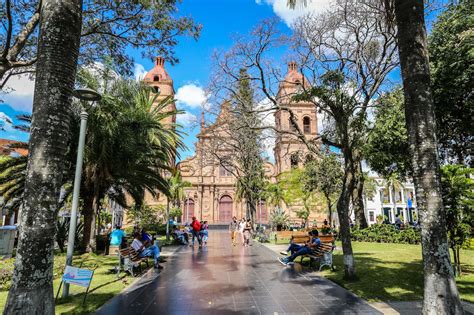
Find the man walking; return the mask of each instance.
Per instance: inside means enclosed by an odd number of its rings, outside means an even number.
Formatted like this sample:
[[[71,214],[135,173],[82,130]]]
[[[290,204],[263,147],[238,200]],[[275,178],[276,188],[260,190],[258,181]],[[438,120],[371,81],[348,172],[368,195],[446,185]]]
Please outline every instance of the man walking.
[[[200,232],[201,230],[201,223],[195,218],[197,217],[192,217],[192,221],[191,225],[192,231],[192,243],[193,244],[189,245],[194,247],[195,239],[195,237],[198,241],[200,247],[202,247],[201,242]]]
[[[236,239],[238,231],[239,225],[238,221],[237,223],[237,219],[234,215],[233,219],[229,225],[229,230],[231,234],[232,244],[234,247],[236,244]]]

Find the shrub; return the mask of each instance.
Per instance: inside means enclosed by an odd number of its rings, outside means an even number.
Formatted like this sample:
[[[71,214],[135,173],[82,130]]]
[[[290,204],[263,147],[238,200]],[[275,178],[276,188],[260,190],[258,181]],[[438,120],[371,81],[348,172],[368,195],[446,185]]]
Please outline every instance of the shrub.
[[[7,259],[0,261],[0,290],[5,290],[5,291],[9,290],[9,289],[11,285],[11,279],[13,275],[14,265],[14,258],[9,258],[11,259]]]
[[[396,229],[395,226],[386,224],[376,224],[364,229],[360,229],[356,227],[352,229],[351,234],[351,239],[355,241],[369,242],[390,243],[415,244],[420,244],[421,240],[420,232],[412,227],[407,227],[401,230]]]

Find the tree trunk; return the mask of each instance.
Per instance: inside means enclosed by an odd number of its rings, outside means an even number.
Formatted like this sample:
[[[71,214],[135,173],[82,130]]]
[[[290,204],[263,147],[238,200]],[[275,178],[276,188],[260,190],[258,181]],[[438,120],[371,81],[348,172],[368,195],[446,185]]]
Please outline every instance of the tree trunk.
[[[166,240],[169,241],[170,239],[170,234],[169,223],[170,217],[169,219],[170,207],[170,202],[168,198],[167,199],[166,216]]]
[[[91,237],[92,227],[94,219],[93,220],[94,215],[94,211],[93,207],[94,203],[94,199],[93,195],[85,193],[83,199],[83,204],[82,213],[84,217],[84,221],[83,236],[81,249],[85,251],[87,250],[89,245],[89,241]]]
[[[96,183],[95,181],[94,188],[93,203],[91,220],[90,224],[90,235],[88,245],[86,249],[86,252],[95,252],[96,250],[96,244],[97,236],[98,232],[96,222],[98,214],[100,210],[100,192],[97,181]]]
[[[422,253],[424,265],[424,291],[423,314],[462,314],[463,310],[454,278],[450,259],[446,233],[446,219],[441,196],[439,167],[434,109],[430,85],[430,77],[425,24],[424,19],[424,5],[423,0],[395,0],[395,11],[398,30],[397,34],[405,100],[405,112],[409,142],[412,158],[417,202],[422,231]]]
[[[27,171],[19,231],[19,240],[12,282],[5,308],[4,314],[54,314],[53,268],[56,211],[61,189],[69,135],[70,99],[74,85],[79,49],[79,42],[81,30],[81,15],[82,1],[78,0],[61,1],[43,0],[41,11],[41,20],[39,34],[37,68],[32,120]]]
[[[329,225],[330,227],[334,227],[333,223],[332,214],[332,205],[331,200],[329,196],[325,196],[328,209],[328,217]]]
[[[355,278],[355,263],[352,250],[350,224],[349,211],[349,207],[355,183],[354,182],[354,165],[351,154],[350,149],[343,149],[344,159],[344,175],[341,192],[337,204],[337,210],[339,219],[341,239],[343,251],[343,259],[345,278],[347,279],[351,279]]]
[[[367,219],[365,215],[364,202],[363,190],[364,186],[364,180],[361,161],[355,161],[355,175],[354,173],[355,181],[355,186],[352,195],[352,203],[354,208],[355,222],[356,225],[363,229],[368,227]]]

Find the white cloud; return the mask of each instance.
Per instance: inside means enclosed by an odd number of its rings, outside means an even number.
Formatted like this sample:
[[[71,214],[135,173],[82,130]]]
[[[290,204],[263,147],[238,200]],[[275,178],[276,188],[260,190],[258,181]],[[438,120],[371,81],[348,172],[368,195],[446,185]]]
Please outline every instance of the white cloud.
[[[13,129],[12,125],[13,123],[13,119],[3,112],[0,112],[0,130],[5,131],[12,131]]]
[[[177,123],[184,127],[187,127],[197,123],[198,120],[196,115],[192,114],[188,112],[183,112],[185,113],[178,114],[176,120],[177,118]]]
[[[208,98],[203,88],[197,85],[193,84],[188,84],[180,87],[177,91],[175,97],[179,105],[185,106],[190,108],[194,108],[201,107],[205,104]]]
[[[136,63],[134,65],[134,76],[137,81],[141,81],[147,73],[144,66],[140,64]]]
[[[3,102],[9,105],[16,110],[20,111],[24,111],[31,112],[32,108],[34,91],[35,81],[30,79],[29,75],[17,75],[11,77],[8,81],[5,87],[5,94],[1,96]]]
[[[325,12],[330,6],[333,2],[333,0],[307,0],[307,6],[298,5],[293,9],[289,8],[286,0],[255,0],[256,3],[259,4],[265,3],[272,6],[274,13],[282,19],[283,19],[288,26],[290,26],[294,23],[296,19],[309,13],[318,14]]]

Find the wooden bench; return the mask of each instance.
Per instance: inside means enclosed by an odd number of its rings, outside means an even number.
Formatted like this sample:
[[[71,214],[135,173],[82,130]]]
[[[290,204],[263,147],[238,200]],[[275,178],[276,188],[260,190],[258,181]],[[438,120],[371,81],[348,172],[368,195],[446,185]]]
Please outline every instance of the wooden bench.
[[[301,256],[300,264],[305,257],[310,258],[310,267],[313,261],[319,261],[320,265],[319,270],[320,272],[324,266],[329,266],[334,271],[333,262],[333,252],[335,248],[335,240],[333,235],[321,235],[319,237],[321,241],[321,245],[315,250],[311,253],[306,255]]]
[[[277,231],[279,232],[275,232],[275,242],[277,243],[278,241],[285,240],[290,240],[294,237],[303,236],[308,236],[308,232],[302,231]]]
[[[132,248],[128,247],[129,248],[122,249],[118,251],[119,259],[119,265],[117,269],[117,278],[119,275],[121,270],[128,271],[134,278],[134,268],[138,267],[139,268],[141,267],[140,263],[144,262],[148,268],[149,267],[148,260],[149,257],[140,257],[138,253]]]

